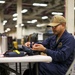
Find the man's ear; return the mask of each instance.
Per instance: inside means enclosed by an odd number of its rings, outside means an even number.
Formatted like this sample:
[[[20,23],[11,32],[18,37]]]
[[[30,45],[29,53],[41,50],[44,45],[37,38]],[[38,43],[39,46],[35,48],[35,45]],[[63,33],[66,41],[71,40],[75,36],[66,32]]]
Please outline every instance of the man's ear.
[[[66,27],[66,23],[62,23],[63,26]]]

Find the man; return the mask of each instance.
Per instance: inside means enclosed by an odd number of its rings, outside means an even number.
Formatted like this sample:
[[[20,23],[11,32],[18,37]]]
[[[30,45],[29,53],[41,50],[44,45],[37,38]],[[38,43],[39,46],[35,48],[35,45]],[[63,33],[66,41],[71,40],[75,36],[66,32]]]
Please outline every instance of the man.
[[[66,27],[66,21],[64,17],[62,16],[57,15],[53,16],[53,17],[50,24],[47,26],[51,26],[54,33],[54,35],[50,37],[45,40],[40,44],[35,44],[32,46],[32,50],[42,51],[43,52],[47,54],[47,55],[52,57],[52,62],[50,63],[42,63],[44,62],[40,63],[39,64],[39,75],[65,75],[71,64],[73,60],[74,56],[75,41],[73,36],[69,33],[67,32]],[[28,43],[25,43],[25,46],[30,47],[30,42],[26,42]]]

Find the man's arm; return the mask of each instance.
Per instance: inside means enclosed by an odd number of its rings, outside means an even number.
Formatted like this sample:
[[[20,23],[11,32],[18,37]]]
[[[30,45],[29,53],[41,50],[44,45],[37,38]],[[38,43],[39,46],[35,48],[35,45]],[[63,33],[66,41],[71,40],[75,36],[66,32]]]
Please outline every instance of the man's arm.
[[[44,52],[48,53],[46,54],[52,57],[53,61],[60,61],[58,62],[64,61],[70,57],[68,56],[72,55],[70,54],[74,52],[75,44],[75,40],[73,38],[69,38],[63,41],[64,42],[60,50],[56,50],[46,49],[46,51]]]

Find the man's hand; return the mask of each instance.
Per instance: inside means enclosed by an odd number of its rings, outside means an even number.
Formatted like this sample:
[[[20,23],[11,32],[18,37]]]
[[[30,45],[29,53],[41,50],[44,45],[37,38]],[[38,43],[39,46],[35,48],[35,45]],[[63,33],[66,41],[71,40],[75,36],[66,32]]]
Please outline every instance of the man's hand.
[[[26,42],[25,45],[26,47],[30,47],[30,42]]]
[[[32,47],[30,46],[34,44],[34,42],[30,43],[32,42],[26,42],[25,45],[27,47]]]
[[[32,50],[41,51],[45,51],[47,49],[41,44],[35,44],[32,46]]]

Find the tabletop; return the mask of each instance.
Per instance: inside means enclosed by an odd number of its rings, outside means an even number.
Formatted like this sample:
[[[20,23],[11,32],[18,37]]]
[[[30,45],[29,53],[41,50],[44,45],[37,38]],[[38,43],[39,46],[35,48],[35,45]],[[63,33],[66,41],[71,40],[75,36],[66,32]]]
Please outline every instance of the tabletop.
[[[48,56],[40,55],[32,55],[34,56],[29,56],[17,57],[0,57],[0,63],[4,63],[17,62],[51,62],[52,61],[52,57]]]

